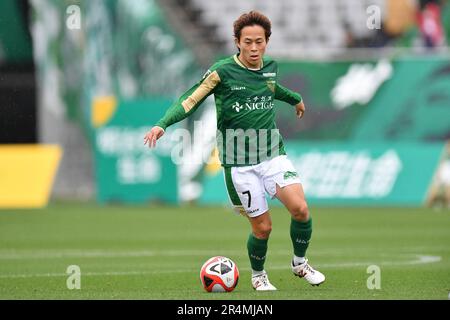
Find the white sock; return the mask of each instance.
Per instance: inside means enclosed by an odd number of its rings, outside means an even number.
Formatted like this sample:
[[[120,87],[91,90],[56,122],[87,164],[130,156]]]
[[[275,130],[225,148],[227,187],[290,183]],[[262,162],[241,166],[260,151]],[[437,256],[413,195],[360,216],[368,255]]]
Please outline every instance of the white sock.
[[[298,265],[299,265],[305,262],[306,261],[305,257],[299,257],[294,255],[293,261],[295,266]]]
[[[260,271],[256,271],[252,269],[252,277],[258,276],[265,273],[265,270]]]

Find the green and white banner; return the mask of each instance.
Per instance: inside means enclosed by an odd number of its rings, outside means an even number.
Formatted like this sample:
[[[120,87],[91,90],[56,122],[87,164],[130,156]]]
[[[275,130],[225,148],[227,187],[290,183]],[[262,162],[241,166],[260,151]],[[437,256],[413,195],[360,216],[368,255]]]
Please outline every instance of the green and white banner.
[[[294,165],[300,177],[309,204],[326,205],[382,205],[415,206],[424,204],[444,147],[443,143],[430,144],[418,143],[378,143],[369,145],[360,143],[307,142],[301,143],[289,142],[286,146],[288,156]],[[205,177],[204,192],[201,198],[201,203],[208,204],[228,202],[223,180],[223,174],[220,169],[213,174]]]
[[[292,109],[287,105],[280,105],[277,111],[277,122],[285,140],[302,140],[379,141],[445,141],[450,135],[450,57],[434,55],[425,57],[397,57],[391,60],[326,62],[321,63],[280,61],[279,66],[280,82],[287,87],[301,93],[307,108],[304,118],[300,122],[292,115]]]
[[[98,107],[104,112],[97,115],[95,134],[94,142],[97,192],[97,201],[102,202],[144,203],[154,200],[169,203],[176,203],[178,199],[177,167],[171,160],[172,141],[170,137],[175,125],[166,132],[164,142],[159,144],[157,149],[150,149],[143,144],[143,139],[150,126],[160,118],[171,101],[163,99],[120,102],[119,104],[100,102]]]

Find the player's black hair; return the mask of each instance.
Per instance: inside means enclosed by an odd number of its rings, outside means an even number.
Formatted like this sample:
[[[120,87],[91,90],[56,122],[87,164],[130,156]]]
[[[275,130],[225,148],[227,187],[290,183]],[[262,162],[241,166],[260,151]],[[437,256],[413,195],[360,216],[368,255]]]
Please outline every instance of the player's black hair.
[[[263,14],[257,11],[252,10],[252,11],[243,14],[235,21],[233,25],[234,29],[234,36],[240,41],[241,32],[244,27],[249,26],[258,25],[262,27],[265,31],[266,42],[268,40],[271,34],[271,23],[269,19]]]

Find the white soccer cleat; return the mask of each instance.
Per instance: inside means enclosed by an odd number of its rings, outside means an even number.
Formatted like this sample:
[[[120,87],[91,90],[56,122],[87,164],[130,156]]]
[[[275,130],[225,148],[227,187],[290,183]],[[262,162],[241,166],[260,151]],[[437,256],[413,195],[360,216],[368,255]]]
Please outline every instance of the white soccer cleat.
[[[291,263],[292,271],[295,275],[305,279],[308,283],[314,286],[317,286],[321,284],[325,281],[325,276],[320,272],[314,269],[308,264],[308,260],[306,259],[304,263],[294,266],[293,262]]]
[[[254,276],[252,276],[252,280],[251,278],[253,288],[257,291],[274,291],[278,289],[272,285],[269,280],[266,272],[264,270],[264,273]]]

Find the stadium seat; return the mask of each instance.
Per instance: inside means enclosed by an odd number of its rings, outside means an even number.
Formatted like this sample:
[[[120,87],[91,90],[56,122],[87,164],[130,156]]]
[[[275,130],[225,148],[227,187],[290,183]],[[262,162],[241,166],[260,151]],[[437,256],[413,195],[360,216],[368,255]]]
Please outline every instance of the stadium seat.
[[[368,17],[367,8],[371,5],[378,5],[383,13],[386,0],[318,0],[314,1],[300,0],[284,0],[280,1],[264,0],[248,0],[244,1],[236,0],[211,0],[207,1],[197,0],[191,0],[191,5],[202,12],[200,21],[206,25],[217,25],[216,36],[226,43],[226,50],[230,53],[235,52],[235,46],[231,41],[233,32],[232,25],[238,16],[245,12],[255,9],[269,16],[273,25],[273,37],[270,50],[280,55],[291,56],[299,56],[312,51],[316,52],[318,48],[324,48],[320,55],[333,54],[342,51],[346,46],[346,33],[350,31],[353,37],[361,38],[368,37],[376,32],[367,28],[366,22]]]

